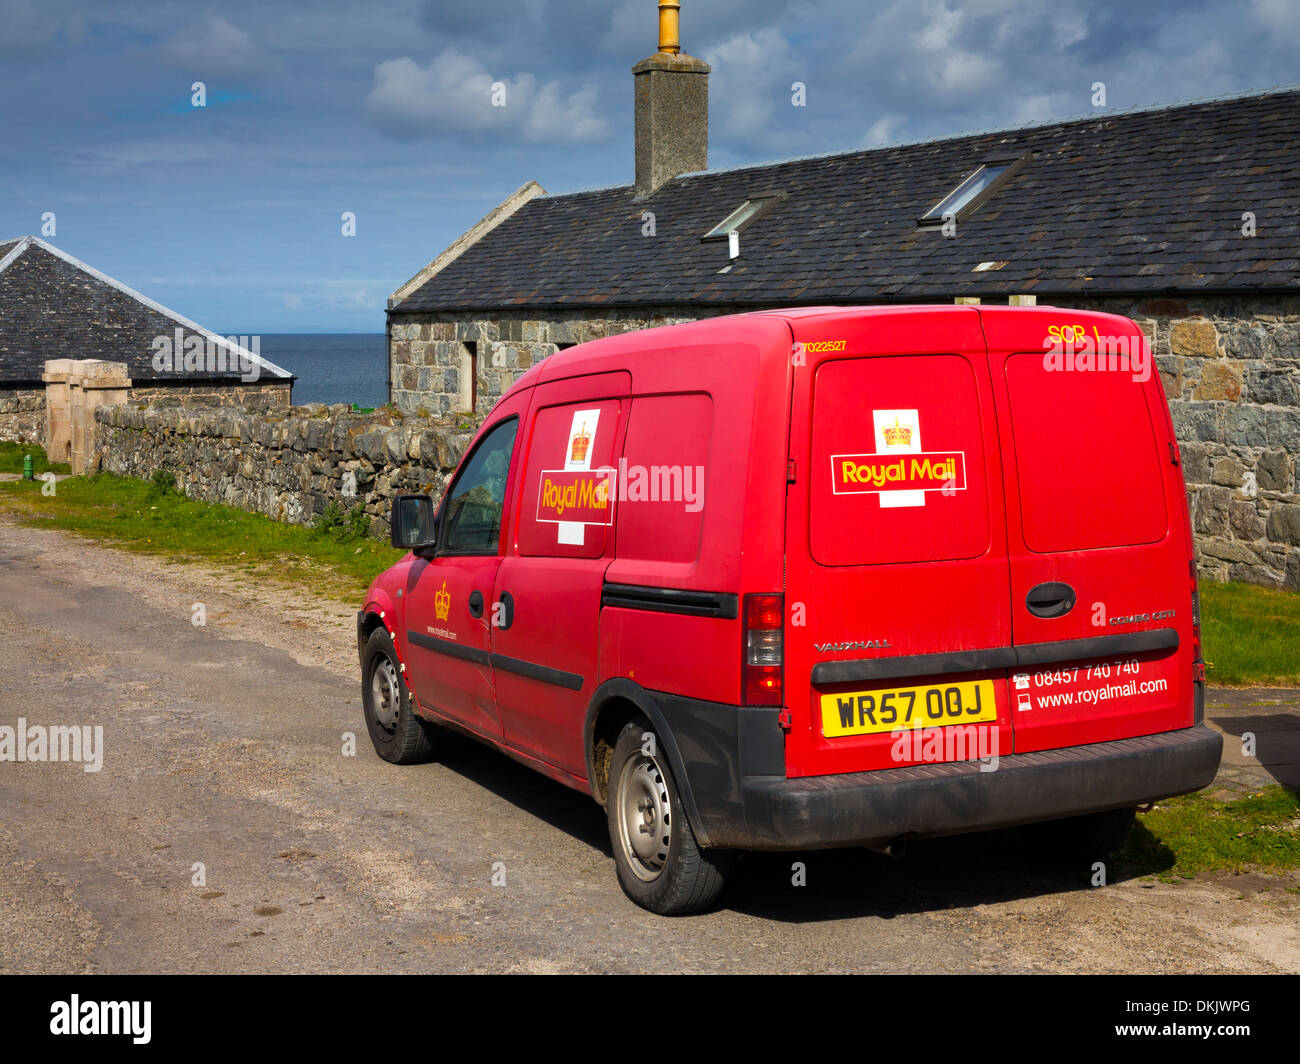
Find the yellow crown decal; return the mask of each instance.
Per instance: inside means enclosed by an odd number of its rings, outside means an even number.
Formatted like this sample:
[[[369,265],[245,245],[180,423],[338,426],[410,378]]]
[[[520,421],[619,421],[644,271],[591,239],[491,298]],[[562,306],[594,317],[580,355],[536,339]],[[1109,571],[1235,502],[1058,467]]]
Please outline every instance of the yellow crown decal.
[[[444,580],[442,587],[435,595],[435,611],[437,620],[448,620],[451,602],[451,596],[446,589],[446,581]]]
[[[887,446],[900,446],[910,444],[913,430],[910,426],[902,426],[896,415],[894,424],[884,428],[883,435]]]
[[[575,462],[581,462],[585,460],[590,443],[591,437],[586,431],[585,423],[580,426],[578,434],[574,437],[571,452],[571,460]]]

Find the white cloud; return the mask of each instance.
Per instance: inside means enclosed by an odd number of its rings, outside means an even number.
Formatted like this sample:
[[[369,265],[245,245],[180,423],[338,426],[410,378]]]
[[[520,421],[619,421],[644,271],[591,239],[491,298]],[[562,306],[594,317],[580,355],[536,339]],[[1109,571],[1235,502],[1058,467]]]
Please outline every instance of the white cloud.
[[[557,81],[539,84],[532,73],[520,73],[511,78],[495,78],[477,58],[446,49],[425,67],[408,57],[385,60],[375,67],[373,84],[365,103],[376,125],[391,136],[406,139],[432,135],[495,132],[517,136],[528,142],[557,141],[571,143],[602,141],[611,134],[609,123],[599,112],[596,87],[587,86],[566,94]],[[504,106],[494,106],[494,85],[504,86]]]
[[[1049,93],[1028,95],[1017,102],[1009,120],[1012,126],[1030,125],[1043,123],[1056,119],[1073,116],[1070,110],[1071,101],[1067,96]],[[1082,108],[1076,104],[1074,109],[1076,113],[1082,113]]]
[[[1300,33],[1300,6],[1293,0],[1252,0],[1252,5],[1257,19],[1271,30],[1289,34],[1293,38]]]
[[[239,145],[216,139],[190,140],[171,138],[163,139],[126,141],[84,146],[66,151],[61,155],[70,165],[117,170],[136,168],[171,168],[194,164],[208,165],[219,160],[233,158],[239,150]]]
[[[941,6],[933,9],[927,25],[916,33],[917,42],[922,50],[932,52],[944,51],[952,47],[954,39],[962,28],[965,20],[960,10],[955,10]]]
[[[963,49],[956,42],[965,24],[965,17],[961,11],[939,6],[931,8],[928,23],[914,35],[924,70],[932,84],[942,92],[955,95],[974,93],[991,84],[998,69],[998,64],[985,55]]]
[[[56,54],[67,44],[81,42],[85,29],[80,15],[51,10],[48,3],[39,5],[32,0],[0,0],[0,56],[18,58],[31,58]]]
[[[719,45],[708,50],[706,57],[712,68],[711,119],[723,133],[735,137],[750,137],[769,129],[777,104],[789,106],[791,85],[797,78],[789,43],[777,28],[768,28],[754,33],[746,32],[732,36]]]
[[[157,43],[154,51],[162,60],[174,67],[193,71],[196,77],[217,73],[230,76],[245,76],[256,72],[267,64],[267,60],[251,35],[219,16],[209,15],[205,21],[183,26]]]
[[[906,115],[890,114],[881,117],[870,126],[862,140],[862,146],[868,148],[878,147],[900,142],[900,136],[907,123]]]

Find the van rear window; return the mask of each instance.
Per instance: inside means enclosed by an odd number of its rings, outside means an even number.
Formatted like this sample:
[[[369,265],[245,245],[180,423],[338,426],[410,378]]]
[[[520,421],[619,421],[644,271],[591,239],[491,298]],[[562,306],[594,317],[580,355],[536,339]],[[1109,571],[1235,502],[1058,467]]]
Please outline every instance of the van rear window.
[[[1038,554],[1153,543],[1165,537],[1168,524],[1160,452],[1143,387],[1128,371],[1048,371],[1041,352],[1012,354],[1005,362],[1016,454],[1022,527],[1026,546]]]
[[[989,548],[990,532],[982,427],[973,367],[965,357],[956,355],[919,355],[845,359],[822,364],[817,371],[813,410],[810,538],[813,556],[820,564],[835,566],[966,559],[980,556]]]

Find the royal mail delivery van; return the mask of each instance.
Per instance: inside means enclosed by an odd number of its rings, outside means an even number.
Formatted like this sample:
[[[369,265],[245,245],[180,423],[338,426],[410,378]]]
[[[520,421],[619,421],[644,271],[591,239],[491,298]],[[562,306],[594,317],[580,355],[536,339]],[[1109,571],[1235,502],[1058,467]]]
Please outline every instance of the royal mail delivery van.
[[[426,495],[395,499],[392,541],[411,553],[375,580],[357,620],[365,718],[379,756],[401,764],[434,756],[441,727],[471,735],[605,806],[619,882],[636,903],[661,914],[697,911],[718,897],[734,851],[893,845],[905,840],[1032,823],[1091,859],[1122,840],[1137,805],[1207,786],[1219,765],[1221,738],[1202,724],[1204,678],[1192,537],[1177,444],[1161,385],[1139,328],[1123,317],[1054,308],[920,306],[759,312],[616,336],[569,349],[537,364],[494,406],[436,509]]]

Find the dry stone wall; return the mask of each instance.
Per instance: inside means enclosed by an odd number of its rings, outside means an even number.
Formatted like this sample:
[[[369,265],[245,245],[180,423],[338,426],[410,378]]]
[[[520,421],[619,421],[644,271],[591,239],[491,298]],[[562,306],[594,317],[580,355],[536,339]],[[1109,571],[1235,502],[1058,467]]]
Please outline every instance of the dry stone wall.
[[[148,480],[157,469],[172,472],[178,488],[195,499],[237,507],[291,523],[312,524],[333,502],[346,512],[360,505],[369,517],[372,535],[387,536],[392,496],[423,491],[439,497],[479,424],[472,418],[417,419],[386,412],[361,415],[344,406],[285,407],[272,402],[259,409],[246,403],[228,408],[175,404],[129,404],[96,411],[102,469]]]
[[[24,443],[45,443],[45,392],[43,388],[13,389],[0,392],[0,440]]]

